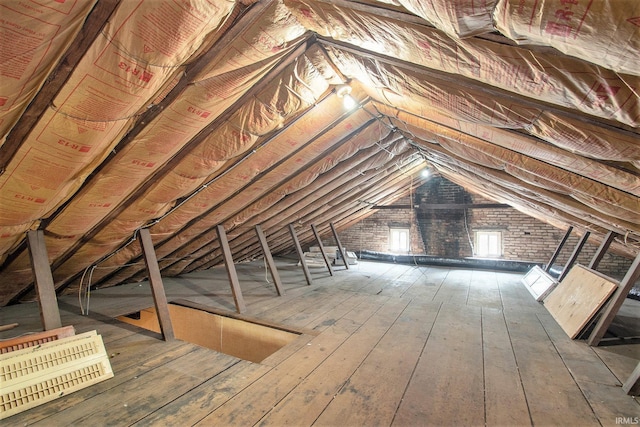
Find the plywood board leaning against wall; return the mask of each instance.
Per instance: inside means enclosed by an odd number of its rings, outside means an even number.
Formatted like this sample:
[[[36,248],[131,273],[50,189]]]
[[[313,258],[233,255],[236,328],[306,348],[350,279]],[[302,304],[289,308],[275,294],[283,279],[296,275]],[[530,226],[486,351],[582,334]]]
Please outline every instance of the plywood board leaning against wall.
[[[545,306],[554,318],[571,339],[575,339],[613,293],[618,285],[616,281],[581,265],[576,265],[549,295],[544,301]]]

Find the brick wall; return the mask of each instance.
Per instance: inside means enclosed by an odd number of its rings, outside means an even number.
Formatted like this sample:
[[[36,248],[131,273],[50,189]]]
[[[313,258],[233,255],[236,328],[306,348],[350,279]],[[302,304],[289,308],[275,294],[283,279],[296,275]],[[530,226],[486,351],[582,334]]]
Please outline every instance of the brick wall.
[[[526,260],[545,264],[549,261],[555,250],[565,234],[567,230],[560,230],[511,208],[504,209],[475,209],[473,215],[473,222],[471,226],[472,230],[485,229],[493,229],[502,231],[503,243],[503,258],[510,259]],[[623,277],[633,260],[613,254],[606,253],[597,270],[618,280]],[[555,263],[558,268],[563,268],[581,237],[574,231],[563,247]],[[577,262],[587,266],[598,248],[598,243],[587,242],[580,253]],[[485,201],[473,200],[477,203],[485,203]]]
[[[379,210],[369,217],[345,230],[340,231],[340,239],[344,246],[350,251],[369,250],[389,253],[389,229],[398,226],[405,226],[411,229],[411,253],[455,258],[472,256],[471,245],[474,240],[474,231],[483,230],[502,231],[503,258],[508,259],[547,263],[567,230],[560,230],[526,215],[512,208],[444,210],[429,210],[421,208],[414,210]],[[421,206],[437,204],[494,203],[479,196],[468,193],[462,188],[440,177],[435,177],[416,189],[413,201],[409,197],[399,200],[395,204],[409,204],[413,202]],[[623,277],[633,260],[607,252],[597,270],[618,280]],[[566,262],[579,239],[578,234],[574,232],[563,248],[555,264],[561,268]],[[578,259],[579,264],[587,265],[597,249],[597,244],[586,243]]]
[[[468,226],[472,220],[473,211],[460,209],[442,210],[429,210],[424,207],[431,205],[452,204],[456,205],[472,203],[471,195],[461,187],[441,178],[435,177],[416,189],[415,201],[421,206],[417,211],[418,223],[424,244],[424,253],[430,255],[456,258],[472,256],[471,245],[469,239]]]
[[[339,235],[341,242],[350,251],[369,250],[388,253],[391,252],[390,245],[390,228],[406,228],[410,230],[409,244],[411,249],[408,253],[424,253],[424,247],[416,219],[415,211],[411,209],[385,209],[376,211],[374,214],[355,224],[345,231],[341,231]],[[394,202],[394,205],[411,205],[412,199],[408,196]],[[327,244],[335,244],[333,239],[329,239]]]

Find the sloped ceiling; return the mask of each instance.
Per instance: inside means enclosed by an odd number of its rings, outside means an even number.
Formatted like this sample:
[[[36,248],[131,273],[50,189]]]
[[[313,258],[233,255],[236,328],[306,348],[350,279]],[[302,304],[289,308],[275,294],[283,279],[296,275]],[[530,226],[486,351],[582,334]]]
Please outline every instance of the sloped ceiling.
[[[69,292],[88,282],[100,288],[145,277],[136,235],[142,227],[150,230],[164,276],[210,267],[222,262],[215,227],[224,224],[236,262],[261,255],[253,227],[260,223],[275,253],[292,247],[286,226],[293,222],[303,242],[311,242],[311,223],[325,234],[331,221],[340,229],[372,213],[372,205],[390,204],[420,183],[420,171],[428,167],[470,190],[564,229],[570,225],[599,239],[611,230],[618,234],[613,249],[630,257],[640,250],[640,145],[637,133],[640,116],[640,1],[626,0],[590,2],[585,0],[452,2],[444,0],[324,1],[101,0],[85,1],[4,0],[0,5],[0,265],[0,305],[28,298],[33,282],[25,236],[28,230],[43,229],[57,289]],[[358,104],[350,110],[343,106],[345,83]]]

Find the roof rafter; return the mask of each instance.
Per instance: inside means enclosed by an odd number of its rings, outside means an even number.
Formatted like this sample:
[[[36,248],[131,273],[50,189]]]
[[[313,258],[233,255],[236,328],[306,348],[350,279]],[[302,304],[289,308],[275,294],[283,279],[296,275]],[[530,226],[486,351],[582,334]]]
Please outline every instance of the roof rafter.
[[[287,160],[294,157],[298,153],[314,143],[317,139],[324,135],[337,125],[348,117],[348,115],[342,115],[339,119],[335,121],[329,126],[321,131],[308,141],[290,153],[283,157],[275,164],[263,171],[249,182],[229,196],[215,205],[210,207],[204,212],[185,223],[180,229],[176,231],[169,237],[155,244],[156,249],[160,248],[172,239],[178,238],[181,233],[213,212],[218,209],[231,199],[250,186],[255,184],[256,181],[270,172],[279,166]],[[349,141],[354,133],[360,132],[360,128],[356,130],[311,161],[310,164],[316,163],[328,155],[331,151]],[[295,173],[290,175],[281,182],[273,186],[277,187],[294,178],[301,174],[304,170],[300,169]],[[274,135],[269,140],[273,139],[289,127],[296,123],[296,119],[281,129]],[[169,254],[169,257],[186,245],[190,244],[192,240],[188,240]],[[230,213],[222,222],[238,214],[243,208]],[[365,123],[365,127],[375,120],[371,119]],[[140,255],[131,260],[134,261],[140,259]],[[215,226],[209,229],[208,231],[214,231]],[[265,198],[266,192],[261,198]],[[100,284],[97,281],[96,285]],[[264,144],[268,143],[267,140]]]
[[[637,131],[627,125],[584,113],[579,113],[574,110],[544,101],[519,96],[515,93],[480,82],[461,75],[453,75],[446,72],[426,67],[421,65],[368,50],[343,42],[320,36],[317,36],[318,42],[323,45],[333,47],[366,59],[377,61],[389,65],[405,69],[423,76],[430,81],[438,81],[465,89],[469,89],[481,92],[490,97],[496,97],[505,99],[528,108],[550,111],[560,116],[586,123],[594,122],[612,132],[621,132],[633,137],[637,137]]]
[[[287,221],[294,216],[316,204],[336,198],[336,188],[343,187],[331,183],[340,180],[344,174],[344,168],[336,166],[318,177],[314,183],[292,193],[287,197],[280,200],[273,205],[245,220],[241,228],[246,229],[238,234],[238,228],[229,229],[230,244],[235,248],[240,243],[253,237],[253,233],[249,232],[255,224],[261,224],[266,232],[277,222]],[[218,246],[214,226],[207,229],[160,259],[161,269],[166,271],[172,269],[174,264],[180,263],[185,253],[195,254],[210,248],[209,252],[214,251]],[[380,149],[374,145],[355,156],[363,158],[362,163],[381,154]],[[389,144],[395,144],[399,137],[392,134],[386,138],[390,140]],[[232,220],[241,210],[226,217],[221,223]],[[320,188],[322,195],[315,191],[315,187]],[[323,156],[319,156],[313,162],[319,162]],[[133,272],[129,277],[135,276],[137,272]],[[129,270],[135,270],[135,267],[129,267]],[[345,160],[339,164],[347,164]],[[265,222],[264,217],[269,217]],[[162,260],[172,260],[167,262]]]
[[[303,54],[314,41],[312,36],[303,41],[283,58],[279,63],[262,77],[258,83],[254,85],[220,115],[183,146],[179,152],[161,167],[148,177],[135,191],[130,194],[104,218],[52,263],[52,271],[68,260],[83,245],[88,242],[104,228],[114,218],[126,209],[129,202],[135,199],[145,192],[161,177],[171,172],[175,165],[179,162],[196,146],[233,114],[239,106],[255,95],[262,87],[261,83],[270,81]],[[11,298],[10,303],[18,300],[33,289],[33,281],[29,286],[24,288],[23,291]],[[5,262],[5,267],[19,254],[15,254]],[[62,290],[69,282],[65,278],[63,286],[59,286],[57,290]],[[54,214],[58,215],[64,210],[64,206]],[[82,190],[81,188],[76,194]]]
[[[50,74],[46,81],[32,100],[15,125],[8,134],[0,152],[0,175],[2,174],[38,121],[50,105],[51,101],[64,85],[80,60],[88,50],[105,25],[112,14],[119,4],[121,0],[99,0],[87,17],[83,26],[56,67]]]

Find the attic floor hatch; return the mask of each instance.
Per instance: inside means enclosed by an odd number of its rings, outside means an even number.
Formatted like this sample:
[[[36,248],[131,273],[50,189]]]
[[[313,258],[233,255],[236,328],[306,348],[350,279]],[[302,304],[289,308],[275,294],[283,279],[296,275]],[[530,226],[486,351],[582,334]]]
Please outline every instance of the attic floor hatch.
[[[193,308],[194,304],[185,301],[184,305],[170,303],[168,307],[176,338],[185,341],[248,361],[259,363],[297,338],[301,333],[290,327],[266,323],[257,319],[250,319],[244,316],[240,317],[236,315],[205,307]],[[155,308],[151,307],[132,314],[118,317],[118,320],[149,330],[160,333],[160,328]]]

